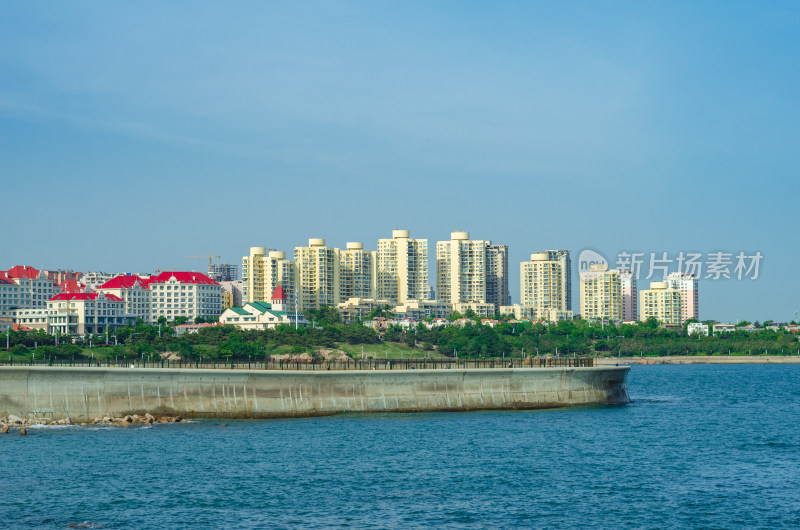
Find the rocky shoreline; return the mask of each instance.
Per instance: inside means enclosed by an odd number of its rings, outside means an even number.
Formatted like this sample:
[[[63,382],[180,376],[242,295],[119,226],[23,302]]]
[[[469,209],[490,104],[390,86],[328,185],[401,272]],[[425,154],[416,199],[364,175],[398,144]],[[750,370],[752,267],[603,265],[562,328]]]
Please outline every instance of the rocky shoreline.
[[[27,429],[34,426],[66,426],[70,425],[89,426],[93,426],[97,425],[106,426],[123,427],[135,425],[140,425],[147,426],[155,424],[177,423],[185,420],[181,417],[177,416],[166,416],[156,417],[148,413],[144,415],[135,414],[122,417],[105,416],[96,418],[91,422],[74,423],[69,417],[62,419],[50,421],[42,419],[25,419],[15,415],[0,418],[0,434],[6,434],[11,432],[16,429],[23,436],[27,434]]]

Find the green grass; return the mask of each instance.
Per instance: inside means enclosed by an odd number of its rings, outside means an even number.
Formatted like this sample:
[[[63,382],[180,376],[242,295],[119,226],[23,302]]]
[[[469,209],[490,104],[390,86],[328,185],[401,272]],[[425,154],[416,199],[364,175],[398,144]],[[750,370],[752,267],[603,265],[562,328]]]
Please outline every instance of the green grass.
[[[421,348],[414,348],[398,343],[379,343],[381,344],[358,345],[342,344],[338,347],[353,358],[361,358],[362,348],[365,357],[396,359],[403,358],[444,358],[444,356],[434,351],[426,351]]]

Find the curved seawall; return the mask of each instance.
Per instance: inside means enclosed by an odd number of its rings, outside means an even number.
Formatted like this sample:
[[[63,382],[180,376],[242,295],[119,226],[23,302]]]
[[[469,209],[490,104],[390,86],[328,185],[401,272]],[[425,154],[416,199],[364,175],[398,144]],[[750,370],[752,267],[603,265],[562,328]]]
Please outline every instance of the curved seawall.
[[[58,419],[69,417],[74,421],[91,421],[95,418],[149,412],[156,415],[213,418],[272,418],[328,415],[340,412],[407,412],[503,409],[532,409],[594,404],[622,404],[630,402],[625,381],[629,367],[608,367],[587,368],[542,368],[358,371],[217,370],[211,369],[0,367],[0,416],[12,414],[25,418]]]

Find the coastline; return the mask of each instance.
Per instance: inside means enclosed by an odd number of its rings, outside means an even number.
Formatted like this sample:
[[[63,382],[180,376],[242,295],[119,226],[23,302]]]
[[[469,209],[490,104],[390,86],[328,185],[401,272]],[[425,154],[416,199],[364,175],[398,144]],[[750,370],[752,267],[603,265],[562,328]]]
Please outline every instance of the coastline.
[[[727,356],[682,356],[637,357],[619,357],[597,358],[594,360],[595,366],[634,365],[665,364],[800,364],[800,356],[795,355],[793,356],[741,356],[737,355]]]

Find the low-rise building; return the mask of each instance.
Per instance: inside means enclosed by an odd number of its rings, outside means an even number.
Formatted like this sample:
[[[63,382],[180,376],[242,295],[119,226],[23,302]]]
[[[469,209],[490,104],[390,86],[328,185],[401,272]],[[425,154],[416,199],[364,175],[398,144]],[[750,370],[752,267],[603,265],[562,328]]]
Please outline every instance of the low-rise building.
[[[458,313],[465,314],[469,311],[473,311],[477,317],[494,317],[496,313],[497,307],[494,303],[474,302],[466,302],[464,303],[459,303],[453,304],[453,310]]]
[[[373,310],[380,308],[389,308],[388,311],[393,311],[392,306],[388,300],[379,300],[371,298],[364,298],[352,297],[347,300],[337,305],[337,309],[341,316],[343,323],[347,324],[366,319]]]
[[[687,334],[690,336],[695,336],[700,335],[709,336],[709,328],[708,324],[696,322],[692,322],[687,325]]]
[[[214,323],[187,324],[175,325],[175,336],[181,336],[185,334],[196,334],[201,330],[210,327],[214,327],[222,324],[218,322]]]
[[[13,311],[13,319],[16,324],[32,329],[40,329],[52,334],[67,335],[80,335],[88,333],[101,333],[107,330],[112,331],[124,326],[133,325],[134,316],[125,313],[125,304],[121,299],[111,294],[91,292],[71,293],[65,292],[58,294],[48,301],[46,309],[20,309]]]
[[[713,334],[727,333],[731,333],[736,329],[734,324],[717,323],[713,325]]]
[[[59,270],[46,270],[46,269],[42,271],[53,283],[58,284],[62,284],[69,280],[75,280],[80,281],[83,273],[69,270],[57,269]]]
[[[287,298],[282,286],[276,286],[273,292],[271,303],[263,302],[249,302],[240,307],[232,307],[225,310],[219,317],[219,323],[226,325],[232,325],[247,330],[259,330],[272,329],[283,324],[298,327],[307,327],[309,323],[302,314],[290,311],[287,302]]]
[[[537,318],[537,314],[536,307],[531,305],[514,304],[507,306],[500,306],[500,315],[511,315],[518,320],[532,320]]]
[[[451,304],[441,302],[434,300],[408,300],[403,304],[394,307],[393,312],[397,318],[410,318],[419,321],[431,318],[445,318],[449,316],[453,313],[453,308]]]
[[[573,311],[569,310],[555,309],[545,309],[537,312],[536,318],[550,323],[555,323],[559,322],[563,320],[573,320]]]
[[[534,306],[516,304],[514,305],[501,307],[501,315],[511,315],[518,320],[541,320],[546,322],[555,323],[564,320],[573,320],[573,311],[557,308],[542,308],[537,310]]]

